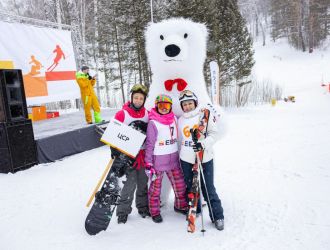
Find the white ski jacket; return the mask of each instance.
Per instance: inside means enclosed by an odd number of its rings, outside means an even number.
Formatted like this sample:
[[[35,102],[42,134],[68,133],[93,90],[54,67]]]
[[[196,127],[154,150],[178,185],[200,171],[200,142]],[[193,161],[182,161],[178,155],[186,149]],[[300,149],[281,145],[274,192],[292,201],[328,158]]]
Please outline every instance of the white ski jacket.
[[[196,154],[193,149],[192,146],[193,143],[190,131],[191,128],[198,126],[199,121],[201,112],[198,107],[191,112],[185,113],[180,117],[178,121],[179,139],[180,155],[180,159],[186,162],[193,164],[196,162]],[[210,113],[209,122],[208,122],[206,138],[204,139],[200,138],[199,142],[201,142],[205,149],[203,159],[203,163],[207,162],[213,159],[213,145],[217,140],[218,128],[216,124],[215,120],[211,112]]]

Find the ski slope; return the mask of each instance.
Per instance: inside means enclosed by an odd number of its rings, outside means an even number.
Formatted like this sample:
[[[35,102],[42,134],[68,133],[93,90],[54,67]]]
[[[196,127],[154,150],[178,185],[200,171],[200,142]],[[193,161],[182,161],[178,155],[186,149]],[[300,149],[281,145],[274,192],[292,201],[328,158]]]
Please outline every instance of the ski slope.
[[[187,249],[191,250],[226,249],[234,250],[295,249],[330,249],[330,158],[330,93],[320,86],[322,80],[330,83],[330,77],[326,69],[330,71],[329,51],[317,51],[311,55],[295,51],[282,42],[263,47],[256,46],[256,63],[254,74],[260,79],[268,79],[283,86],[286,95],[296,95],[296,103],[279,102],[274,108],[270,104],[237,109],[226,110],[227,129],[225,137],[215,145],[216,157],[215,183],[223,204],[225,215],[225,230],[220,232],[216,230],[205,212],[204,217],[206,231],[204,236],[199,231],[194,234],[187,234],[185,217],[174,212],[172,199],[162,210],[164,222],[160,224],[154,224],[150,218],[142,219],[134,208],[125,225],[118,225],[114,217],[107,231],[95,236],[89,236],[84,229],[84,220],[89,210],[85,205],[92,191],[108,162],[110,156],[108,147],[103,147],[66,158],[55,163],[39,165],[28,170],[12,174],[0,174],[0,250],[75,249],[80,250],[121,249],[149,249],[166,250]],[[198,229],[201,229],[201,220],[198,219]]]

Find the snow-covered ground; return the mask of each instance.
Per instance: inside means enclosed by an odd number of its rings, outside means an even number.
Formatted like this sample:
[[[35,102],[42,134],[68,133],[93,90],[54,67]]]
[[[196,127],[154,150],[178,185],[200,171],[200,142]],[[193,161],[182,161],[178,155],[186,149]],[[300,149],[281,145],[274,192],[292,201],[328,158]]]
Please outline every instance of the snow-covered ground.
[[[269,249],[330,249],[330,151],[330,94],[320,87],[321,80],[330,81],[326,69],[330,70],[330,51],[316,52],[311,55],[292,50],[283,43],[261,47],[256,46],[256,75],[261,79],[269,79],[275,83],[283,84],[286,95],[296,95],[296,103],[279,102],[276,106],[266,105],[227,110],[227,127],[226,136],[216,144],[216,166],[215,181],[218,192],[222,200],[225,213],[225,230],[221,232],[217,231],[205,215],[206,232],[204,236],[199,231],[194,234],[187,234],[185,217],[174,212],[172,200],[162,210],[164,222],[160,224],[153,223],[150,218],[141,219],[135,208],[125,225],[118,225],[114,217],[107,231],[92,237],[84,231],[84,221],[89,209],[84,206],[109,159],[109,151],[106,146],[66,158],[55,163],[39,165],[15,174],[0,174],[0,250],[41,249],[97,249],[187,249],[191,250],[224,249],[242,250]],[[198,229],[202,228],[198,219]]]

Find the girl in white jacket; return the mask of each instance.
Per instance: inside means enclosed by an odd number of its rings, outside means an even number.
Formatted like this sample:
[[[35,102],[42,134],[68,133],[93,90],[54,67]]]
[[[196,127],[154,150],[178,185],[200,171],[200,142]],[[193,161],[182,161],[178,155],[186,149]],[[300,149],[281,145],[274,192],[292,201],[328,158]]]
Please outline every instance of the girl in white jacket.
[[[188,90],[182,91],[179,98],[181,107],[184,113],[179,119],[178,121],[180,148],[180,161],[187,187],[187,193],[191,190],[193,174],[192,169],[193,165],[197,162],[196,156],[196,152],[204,151],[202,162],[203,171],[205,182],[200,178],[201,182],[202,194],[208,205],[210,218],[218,230],[224,230],[224,218],[222,205],[215,188],[214,183],[213,147],[217,137],[218,129],[214,118],[211,111],[208,123],[205,138],[199,139],[197,143],[193,142],[190,130],[198,127],[201,112],[201,108],[198,107],[198,101],[196,95],[192,92]],[[197,207],[197,215],[201,210],[200,202]],[[206,190],[208,194],[207,198]]]

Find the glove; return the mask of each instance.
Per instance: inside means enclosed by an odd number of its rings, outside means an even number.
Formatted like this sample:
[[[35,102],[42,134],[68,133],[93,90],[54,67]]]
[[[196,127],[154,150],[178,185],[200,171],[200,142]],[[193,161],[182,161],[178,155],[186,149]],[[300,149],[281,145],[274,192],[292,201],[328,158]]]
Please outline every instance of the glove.
[[[134,169],[139,170],[141,167],[142,166],[144,165],[145,151],[146,150],[140,150],[138,154],[135,159],[135,162],[133,164],[133,168],[136,168]]]
[[[93,79],[92,76],[89,75],[89,73],[86,73],[86,74],[88,78],[88,80],[92,80]]]
[[[146,170],[151,170],[149,169],[153,168],[153,164],[151,163],[145,163],[145,166]]]
[[[196,142],[198,143],[193,143],[193,146],[192,144],[194,152],[204,151],[203,150],[205,149],[204,145],[200,142]]]
[[[151,181],[153,181],[157,179],[156,171],[153,167],[153,164],[149,163],[146,163],[145,169],[146,168],[145,172],[148,177]]]

